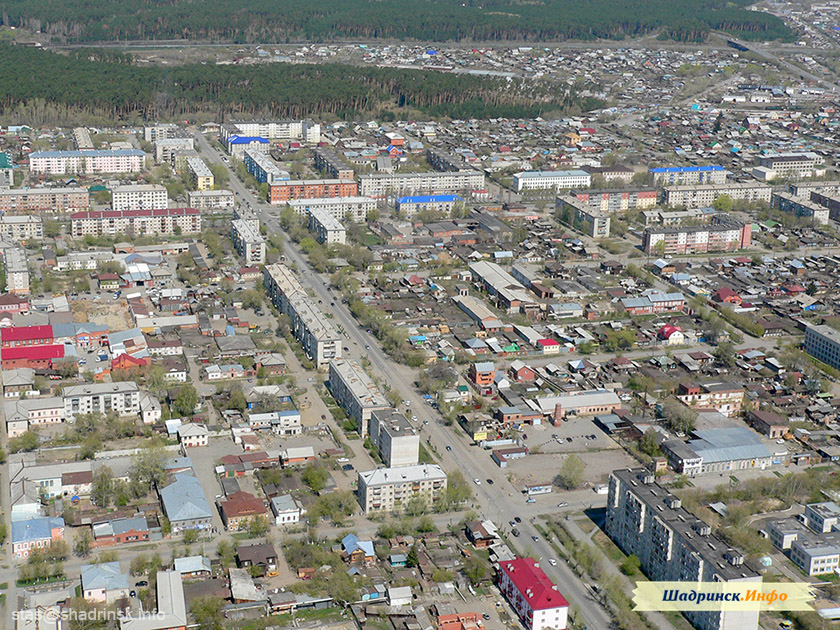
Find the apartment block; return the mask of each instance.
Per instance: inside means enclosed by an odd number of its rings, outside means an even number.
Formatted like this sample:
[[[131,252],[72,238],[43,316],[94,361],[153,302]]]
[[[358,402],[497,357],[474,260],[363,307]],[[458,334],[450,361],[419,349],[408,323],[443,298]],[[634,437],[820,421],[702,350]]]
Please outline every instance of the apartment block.
[[[81,210],[90,208],[90,194],[86,188],[38,188],[0,189],[0,212],[23,212],[46,211],[59,212]]]
[[[836,180],[829,181],[824,179],[823,181],[802,181],[790,183],[788,187],[788,192],[801,197],[814,200],[812,196],[814,193],[831,196],[835,196],[840,195],[840,181]]]
[[[357,362],[344,360],[334,360],[329,363],[329,390],[333,397],[346,413],[348,417],[356,423],[360,436],[365,437],[369,434],[371,417],[374,411],[390,409],[390,405],[378,387]]]
[[[268,295],[277,309],[290,317],[292,333],[301,344],[305,353],[315,364],[318,369],[325,368],[330,361],[341,359],[342,347],[342,338],[334,326],[315,305],[290,269],[281,263],[264,267],[264,281]]]
[[[299,141],[311,144],[318,144],[321,140],[321,134],[320,123],[307,119],[305,120],[232,120],[221,127],[221,133],[224,140],[230,135],[258,136],[270,140],[293,141]]]
[[[829,574],[835,573],[840,567],[840,508],[835,502],[827,502],[807,504],[803,513],[797,518],[774,519],[767,522],[765,530],[776,548],[787,552],[791,560],[809,576]]]
[[[658,201],[658,191],[654,188],[618,188],[614,189],[590,189],[571,191],[571,195],[591,208],[600,210],[604,212],[621,212],[629,210],[642,210],[655,206]]]
[[[643,249],[648,254],[661,254],[665,255],[701,253],[719,251],[733,251],[750,247],[752,223],[742,224],[722,215],[716,215],[712,220],[713,224],[706,226],[688,226],[668,228],[646,228],[643,238]],[[664,243],[664,251],[657,252],[658,243]]]
[[[269,155],[264,152],[250,149],[246,149],[243,154],[243,161],[247,171],[260,183],[266,183],[271,184],[282,181],[288,181],[290,178],[289,173],[280,169]]]
[[[120,211],[124,210],[153,209],[167,209],[169,202],[167,190],[163,185],[151,184],[136,184],[134,185],[124,185],[116,186],[111,189],[112,197],[111,205],[113,210]]]
[[[428,148],[426,152],[426,158],[429,163],[435,170],[445,172],[457,172],[465,169],[464,160],[456,155],[432,148]]]
[[[829,326],[825,325],[808,325],[805,330],[805,337],[804,348],[806,352],[818,360],[836,369],[840,369],[840,332]]]
[[[140,390],[136,383],[132,381],[127,382],[87,384],[64,387],[63,394],[65,410],[65,418],[72,419],[80,414],[97,413],[105,414],[112,411],[121,416],[139,415],[141,410],[140,403]]]
[[[143,151],[132,149],[116,149],[112,150],[64,151],[42,151],[30,153],[30,172],[34,174],[53,175],[68,175],[79,174],[83,175],[129,173],[137,173],[144,169],[145,155]]]
[[[814,152],[806,152],[802,153],[788,153],[764,156],[760,158],[760,165],[763,167],[772,171],[775,177],[787,177],[791,176],[808,177],[814,174],[815,169],[823,163],[823,158]]]
[[[265,241],[258,229],[255,230],[253,226],[249,221],[241,219],[236,219],[231,222],[231,230],[233,242],[237,252],[244,260],[247,266],[255,266],[264,264],[266,253],[266,246]]]
[[[712,166],[668,167],[651,168],[650,172],[653,176],[655,184],[670,185],[724,184],[729,173],[723,166]]]
[[[584,170],[563,170],[561,171],[527,171],[514,174],[513,179],[515,189],[519,192],[525,190],[547,190],[552,189],[556,190],[576,188],[588,188],[591,184],[591,175]]]
[[[82,127],[77,127],[73,129],[74,146],[79,150],[93,150],[94,146],[89,129]]]
[[[41,216],[29,215],[0,215],[0,236],[7,237],[17,242],[33,240],[39,240],[43,238],[43,222]]]
[[[745,555],[711,534],[711,527],[682,507],[680,499],[656,483],[653,473],[642,469],[612,471],[610,476],[605,527],[607,534],[628,555],[633,554],[639,558],[642,570],[650,580],[694,583],[698,582],[761,583],[761,576],[743,564]],[[759,611],[725,611],[688,611],[683,613],[697,630],[758,630]]]
[[[352,180],[355,176],[355,172],[352,165],[348,163],[344,157],[340,155],[334,150],[328,147],[319,147],[314,150],[314,155],[315,167],[327,173],[328,177],[336,179],[345,179]]]
[[[370,420],[370,438],[386,467],[391,468],[402,466],[416,465],[419,460],[419,434],[403,414],[397,412],[392,408],[373,410]]]
[[[779,192],[772,195],[772,206],[781,211],[789,214],[793,214],[799,217],[812,220],[816,224],[827,225],[830,217],[830,209],[814,201],[796,196],[790,193]]]
[[[144,141],[152,143],[156,143],[162,140],[172,138],[178,133],[178,129],[177,125],[169,123],[165,123],[163,124],[144,126]]]
[[[204,191],[192,191],[188,192],[188,206],[200,210],[220,210],[233,208],[235,204],[235,200],[233,192],[228,190],[208,190]]]
[[[10,247],[2,249],[2,253],[6,280],[6,285],[5,289],[8,293],[16,295],[25,295],[30,293],[30,274],[28,266],[28,259],[26,251],[23,247]]]
[[[214,186],[214,177],[212,172],[202,158],[198,157],[192,157],[187,159],[187,168],[192,182],[196,189],[200,191],[211,190]]]
[[[202,225],[201,212],[192,208],[169,208],[157,210],[92,211],[74,213],[71,217],[71,235],[76,237],[123,234],[131,236],[189,234],[200,233]]]
[[[358,195],[358,185],[354,180],[330,179],[326,180],[293,180],[278,182],[270,186],[270,204],[275,205],[282,205],[292,200],[349,197],[354,197]]]
[[[425,211],[440,212],[449,217],[456,204],[463,203],[464,199],[458,195],[450,194],[445,195],[411,195],[398,198],[396,202],[396,210],[402,218],[409,219],[413,218],[415,214],[421,211]]]
[[[335,218],[328,212],[324,210],[313,210],[309,216],[309,230],[314,233],[317,240],[323,244],[345,244],[346,240],[346,230],[339,220]]]
[[[353,196],[349,197],[293,199],[286,202],[287,206],[293,209],[298,216],[308,216],[312,211],[321,210],[327,212],[340,221],[350,219],[356,222],[365,222],[368,212],[377,209],[377,203],[375,199],[368,197]]]
[[[388,173],[379,173],[359,176],[359,189],[361,196],[380,197],[388,195],[400,195],[426,193],[453,193],[483,189],[485,185],[485,177],[483,172],[472,170],[458,171],[394,174]]]
[[[194,143],[194,139],[190,137],[180,138],[170,137],[155,142],[155,161],[159,164],[168,164],[173,167],[176,153],[182,151],[193,151],[195,148]]]
[[[726,195],[735,200],[742,200],[750,202],[765,202],[769,204],[771,200],[772,189],[769,185],[758,182],[743,183],[688,185],[666,186],[663,191],[663,203],[670,206],[683,206],[688,209],[710,207],[721,195]]]
[[[500,562],[498,566],[498,584],[500,590],[519,617],[525,628],[529,630],[566,630],[568,619],[569,603],[533,558],[515,558]]]
[[[448,478],[439,465],[432,464],[421,464],[413,466],[407,466],[396,468],[383,468],[359,473],[357,486],[360,505],[366,514],[400,512],[411,500],[421,500],[431,507],[445,494]]]

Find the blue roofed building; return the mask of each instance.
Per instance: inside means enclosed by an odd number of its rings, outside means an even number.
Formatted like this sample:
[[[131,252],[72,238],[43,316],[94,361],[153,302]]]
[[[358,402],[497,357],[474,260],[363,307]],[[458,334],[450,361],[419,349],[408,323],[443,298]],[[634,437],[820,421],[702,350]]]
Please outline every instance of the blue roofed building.
[[[32,550],[48,548],[53,542],[64,539],[65,523],[62,517],[39,517],[26,520],[12,521],[12,541],[14,558],[27,558]]]
[[[397,199],[396,206],[396,210],[401,218],[410,219],[417,213],[421,211],[430,211],[443,213],[448,216],[456,205],[464,202],[463,198],[457,195],[451,194],[443,194],[439,195],[425,195],[405,196]]]
[[[203,530],[210,529],[212,525],[212,511],[210,505],[205,496],[200,481],[194,476],[187,473],[177,474],[174,482],[160,490],[160,497],[164,512],[170,522],[173,534],[192,529]]]
[[[82,596],[89,602],[110,604],[120,599],[128,597],[130,589],[128,576],[122,572],[118,561],[87,564],[81,566],[81,578]]]
[[[362,562],[365,564],[373,564],[376,559],[373,542],[369,540],[362,540],[355,534],[350,533],[341,540],[342,555],[344,560],[351,563]]]
[[[725,184],[728,172],[724,167],[715,165],[709,166],[667,167],[650,168],[650,172],[654,178],[654,182],[658,184],[683,185],[694,184]]]

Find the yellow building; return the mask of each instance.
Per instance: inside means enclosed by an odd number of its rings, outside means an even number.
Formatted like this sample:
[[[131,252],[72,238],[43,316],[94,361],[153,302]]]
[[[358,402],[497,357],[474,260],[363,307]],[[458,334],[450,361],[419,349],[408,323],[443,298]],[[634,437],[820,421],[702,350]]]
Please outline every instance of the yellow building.
[[[214,185],[214,177],[212,172],[205,162],[200,157],[192,157],[187,159],[187,164],[192,182],[197,191],[205,191],[213,189]]]

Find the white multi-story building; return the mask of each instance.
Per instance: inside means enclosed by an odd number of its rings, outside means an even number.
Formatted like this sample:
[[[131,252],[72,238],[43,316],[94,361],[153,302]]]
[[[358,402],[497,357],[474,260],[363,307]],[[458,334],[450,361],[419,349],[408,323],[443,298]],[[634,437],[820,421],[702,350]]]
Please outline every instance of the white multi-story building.
[[[499,563],[499,588],[527,630],[563,630],[567,627],[569,603],[533,558],[515,558],[511,560],[505,560]]]
[[[142,171],[144,167],[145,155],[143,151],[132,149],[116,149],[112,150],[62,151],[42,151],[30,153],[30,170],[33,174],[56,175],[81,174],[86,175],[112,173],[136,173]]]
[[[649,579],[657,581],[710,582],[761,583],[762,577],[745,565],[743,554],[711,534],[711,527],[683,508],[680,499],[656,483],[653,473],[643,469],[613,471],[610,477],[605,528],[608,535],[628,555],[633,554],[640,560],[642,570]],[[759,610],[718,611],[686,611],[684,616],[699,630],[758,630]]]
[[[567,189],[579,187],[588,188],[591,184],[591,174],[581,170],[564,170],[560,171],[526,171],[515,174],[513,178],[516,191],[548,189]]]
[[[785,177],[792,176],[809,177],[816,173],[817,167],[823,163],[823,158],[814,152],[805,152],[803,153],[785,153],[773,155],[769,155],[761,157],[760,162],[761,166],[773,172],[775,177]]]
[[[163,185],[154,184],[117,185],[111,189],[112,197],[112,209],[117,211],[128,210],[134,210],[167,209],[169,201],[167,191]]]
[[[63,187],[61,188],[38,188],[0,189],[0,212],[19,212],[50,211],[59,212],[75,210],[82,210],[90,207],[90,195],[87,188],[77,188]]]
[[[131,236],[156,235],[172,235],[178,232],[182,234],[193,234],[201,232],[201,212],[192,208],[169,208],[157,210],[89,211],[71,214],[71,235],[76,237],[123,234]]]
[[[226,140],[229,135],[237,135],[257,137],[262,137],[272,140],[296,140],[315,145],[321,141],[321,133],[320,124],[311,120],[231,120],[221,128],[222,139]]]
[[[330,361],[329,370],[329,388],[333,397],[346,413],[348,417],[356,423],[359,433],[363,438],[369,434],[369,425],[373,411],[390,409],[390,405],[375,383],[362,368],[360,364],[354,361],[340,360]]]
[[[73,131],[74,144],[78,150],[90,150],[94,149],[94,146],[90,132],[86,127],[75,127]]]
[[[804,348],[807,353],[822,362],[836,369],[840,369],[840,332],[829,326],[824,325],[808,325],[805,330],[805,337]]]
[[[8,293],[20,295],[20,294],[30,294],[30,274],[28,266],[28,259],[26,251],[23,247],[9,247],[2,250],[6,282],[5,288]]]
[[[462,171],[394,174],[384,173],[362,175],[359,179],[359,194],[363,196],[378,197],[389,195],[398,195],[420,193],[439,193],[469,191],[483,189],[485,184],[485,177],[483,172],[472,170]]]
[[[370,197],[355,196],[357,197],[344,197],[297,199],[287,200],[286,205],[294,210],[297,215],[308,217],[313,211],[320,210],[328,213],[338,220],[342,221],[349,218],[356,222],[364,222],[369,212],[377,209],[377,201]]]
[[[65,410],[65,418],[72,419],[80,414],[99,413],[105,414],[112,411],[122,417],[140,414],[140,391],[138,385],[132,381],[111,383],[97,383],[69,386],[64,388],[63,395]]]
[[[813,201],[796,196],[790,193],[779,192],[772,195],[772,203],[773,207],[783,212],[794,214],[799,217],[810,219],[816,224],[824,225],[828,224],[830,216],[830,209]]]
[[[417,431],[405,417],[391,408],[373,410],[370,420],[370,440],[377,449],[382,460],[386,467],[393,468],[403,466],[417,465],[419,458],[419,435]]]
[[[176,152],[183,151],[190,151],[194,150],[194,139],[189,137],[181,138],[170,137],[155,142],[155,159],[158,164],[168,164],[173,167]]]
[[[264,263],[266,255],[266,246],[265,241],[258,229],[254,229],[252,223],[244,219],[236,219],[231,222],[231,232],[234,245],[237,252],[244,260],[247,266],[256,266]]]
[[[834,501],[806,504],[804,512],[799,517],[773,520],[768,521],[765,528],[775,547],[783,551],[789,551],[790,559],[809,576],[831,574],[840,569],[840,507]]]
[[[711,207],[719,196],[726,195],[732,199],[753,202],[761,201],[770,204],[772,192],[772,186],[758,182],[748,182],[744,183],[689,185],[668,186],[663,189],[663,204],[671,206],[683,206],[688,209]]]
[[[339,220],[335,218],[328,212],[324,210],[317,209],[312,211],[309,216],[309,230],[314,233],[318,242],[329,245],[332,244],[340,244],[342,245],[346,243],[346,230]]]
[[[205,191],[192,191],[188,192],[188,206],[194,208],[201,210],[212,210],[233,208],[235,204],[234,192],[227,190],[207,190]]]
[[[360,504],[365,514],[371,514],[402,511],[409,502],[419,499],[431,508],[446,492],[448,479],[441,467],[435,464],[418,464],[418,465],[393,468],[382,468],[358,473],[358,496]]]
[[[43,222],[41,216],[25,215],[2,215],[0,218],[0,236],[8,237],[16,241],[39,240],[43,238]]]
[[[729,173],[724,167],[716,165],[709,165],[707,166],[673,167],[665,167],[651,168],[650,171],[656,184],[676,185],[714,184],[719,185],[724,184]]]
[[[163,123],[163,124],[144,126],[144,141],[152,143],[156,143],[164,139],[168,139],[174,137],[178,131],[177,125],[169,123]]]

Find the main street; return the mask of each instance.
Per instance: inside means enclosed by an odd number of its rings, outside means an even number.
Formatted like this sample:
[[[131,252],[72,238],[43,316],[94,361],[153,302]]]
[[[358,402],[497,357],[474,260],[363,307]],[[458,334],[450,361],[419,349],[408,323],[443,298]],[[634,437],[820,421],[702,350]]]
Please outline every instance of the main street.
[[[280,234],[284,241],[284,252],[288,261],[297,267],[302,284],[313,291],[316,299],[321,299],[323,309],[332,314],[335,322],[343,328],[347,339],[345,358],[358,360],[365,357],[369,360],[374,372],[407,401],[416,414],[429,417],[431,424],[425,425],[421,435],[432,445],[446,471],[462,470],[467,480],[493,478],[497,481],[492,485],[484,483],[473,486],[476,508],[480,515],[502,525],[518,516],[527,515],[525,499],[518,489],[513,487],[505,477],[498,475],[498,469],[485,451],[470,446],[464,437],[455,435],[445,427],[439,414],[428,406],[414,386],[415,377],[414,370],[395,363],[383,351],[375,338],[360,327],[346,306],[342,303],[340,294],[331,290],[326,279],[314,271],[293,243],[287,239],[276,218],[277,209],[260,200],[246,188],[226,163],[230,176],[230,187],[241,202],[250,203],[271,234]],[[553,567],[546,562],[543,567],[569,601],[577,607],[588,628],[606,629],[613,626],[608,614],[595,600],[581,580],[562,561]],[[554,557],[555,553],[549,542],[544,539],[526,516],[518,528],[536,556],[546,559]],[[210,162],[223,164],[217,148],[212,147],[201,133],[193,131],[199,149]]]

